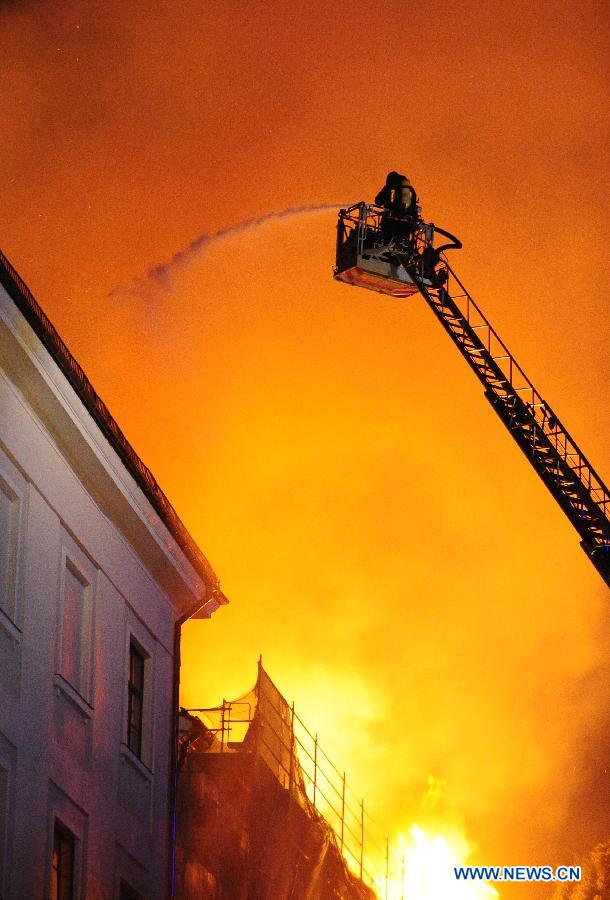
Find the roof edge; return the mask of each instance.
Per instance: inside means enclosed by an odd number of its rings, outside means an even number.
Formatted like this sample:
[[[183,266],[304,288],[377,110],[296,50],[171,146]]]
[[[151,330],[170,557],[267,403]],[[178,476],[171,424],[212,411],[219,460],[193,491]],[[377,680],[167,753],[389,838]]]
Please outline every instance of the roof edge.
[[[219,603],[223,605],[229,602],[220,589],[219,580],[211,565],[186,528],[149,469],[142,461],[125,436],[105,404],[98,395],[87,377],[15,268],[0,250],[0,282],[74,390],[85,408],[138,486],[142,491],[189,561],[204,580]]]

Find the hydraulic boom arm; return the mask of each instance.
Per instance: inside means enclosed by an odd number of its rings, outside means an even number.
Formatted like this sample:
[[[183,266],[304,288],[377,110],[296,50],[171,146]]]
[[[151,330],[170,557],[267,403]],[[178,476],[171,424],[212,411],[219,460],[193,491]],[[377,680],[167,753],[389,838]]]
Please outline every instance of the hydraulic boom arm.
[[[461,248],[461,242],[450,233],[425,222],[418,213],[415,217],[406,210],[402,217],[392,210],[361,202],[340,210],[337,228],[337,255],[334,277],[343,282],[399,298],[421,294],[483,386],[487,398],[510,433],[579,534],[582,547],[610,588],[610,496],[607,488],[553,411],[540,395],[446,260],[443,251]],[[451,242],[434,248],[435,231],[443,235]]]
[[[525,374],[483,313],[449,265],[445,262],[447,278],[442,287],[427,287],[412,260],[405,258],[402,263],[422,295],[484,387],[485,395],[506,427],[581,537],[581,546],[610,588],[610,496],[607,488],[568,432]]]

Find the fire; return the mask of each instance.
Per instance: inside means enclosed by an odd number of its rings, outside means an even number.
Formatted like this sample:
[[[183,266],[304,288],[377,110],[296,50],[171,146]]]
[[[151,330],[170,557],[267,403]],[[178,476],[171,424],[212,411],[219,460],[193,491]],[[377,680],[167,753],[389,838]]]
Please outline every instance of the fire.
[[[389,900],[492,900],[499,897],[498,891],[487,883],[476,881],[457,881],[454,872],[454,867],[465,865],[471,850],[466,840],[458,835],[446,836],[428,833],[414,823],[409,830],[409,837],[399,834],[395,843],[396,851],[394,877],[389,879],[386,893],[385,879],[378,879],[377,886],[380,897]]]

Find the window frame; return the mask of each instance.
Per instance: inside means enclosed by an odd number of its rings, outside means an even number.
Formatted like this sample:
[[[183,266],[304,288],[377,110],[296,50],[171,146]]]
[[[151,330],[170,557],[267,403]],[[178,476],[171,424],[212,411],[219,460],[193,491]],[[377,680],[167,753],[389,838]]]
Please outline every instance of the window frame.
[[[64,528],[61,544],[60,561],[59,594],[57,610],[56,673],[88,706],[92,707],[94,680],[94,624],[98,578],[98,569],[91,559]],[[68,570],[83,586],[83,607],[80,631],[79,670],[78,684],[74,684],[63,668],[64,632],[64,618],[66,591],[66,574]]]
[[[143,895],[125,878],[121,876],[119,879],[118,900],[143,900]]]
[[[143,761],[143,754],[145,739],[144,731],[145,707],[147,688],[147,667],[148,655],[131,634],[130,634],[128,660],[128,691],[127,714],[127,732],[126,743],[128,748],[139,760]],[[135,747],[132,742],[132,735],[133,723],[132,719],[134,698],[139,701],[139,709]],[[135,685],[132,675],[132,660],[138,660],[141,664],[139,684]]]
[[[29,484],[27,478],[5,451],[4,445],[0,442],[0,489],[10,501],[18,504],[13,540],[14,544],[11,585],[9,582],[6,597],[2,596],[4,588],[0,585],[0,623],[14,640],[20,636],[23,618],[23,583],[25,558],[25,529],[29,496],[28,490]]]
[[[121,750],[145,777],[152,778],[154,769],[156,724],[153,712],[153,706],[155,695],[156,649],[156,639],[143,622],[135,616],[130,607],[126,604],[126,614],[124,640],[123,722],[122,727]],[[129,692],[130,670],[130,648],[132,644],[144,659],[143,678],[142,724],[140,756],[129,746],[129,715],[130,711]]]
[[[75,900],[77,883],[78,845],[78,837],[56,816],[53,823],[53,838],[49,890],[49,894],[50,900]],[[60,882],[61,876],[59,869],[59,865],[61,865],[61,854],[58,853],[57,885],[58,889],[56,894],[52,894],[55,866],[55,859],[58,840],[67,839],[71,850],[70,867],[69,878],[70,876],[69,892],[67,896],[62,895]]]
[[[82,900],[86,897],[87,871],[88,862],[87,857],[89,821],[89,815],[53,780],[49,779],[48,783],[46,840],[45,889],[44,897],[48,900],[51,888],[52,869],[56,822],[72,835],[74,840],[73,900]]]

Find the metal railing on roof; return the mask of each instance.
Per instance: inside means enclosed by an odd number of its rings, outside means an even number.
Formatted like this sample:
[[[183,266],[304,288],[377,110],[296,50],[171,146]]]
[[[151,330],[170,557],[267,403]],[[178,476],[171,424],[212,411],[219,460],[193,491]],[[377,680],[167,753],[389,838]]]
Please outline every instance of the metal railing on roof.
[[[256,688],[249,694],[235,701],[223,701],[219,707],[188,709],[189,714],[204,714],[206,729],[216,737],[206,752],[227,753],[253,752],[266,763],[282,786],[301,806],[320,815],[332,829],[339,849],[351,870],[378,893],[384,884],[383,898],[389,898],[390,843],[388,836],[369,814],[364,801],[348,784],[346,772],[337,767],[320,744],[317,734],[311,732],[296,712],[294,703],[289,705],[264,669],[259,659]]]

